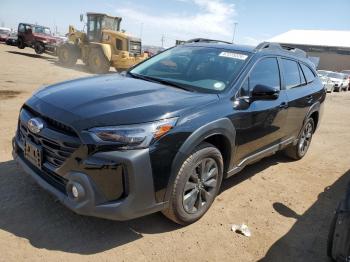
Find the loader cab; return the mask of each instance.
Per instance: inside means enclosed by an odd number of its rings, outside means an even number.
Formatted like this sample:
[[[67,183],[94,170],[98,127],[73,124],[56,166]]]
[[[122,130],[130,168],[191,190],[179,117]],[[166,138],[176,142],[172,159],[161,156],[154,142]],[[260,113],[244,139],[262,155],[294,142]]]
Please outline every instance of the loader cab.
[[[105,14],[93,13],[87,13],[87,38],[89,42],[102,42],[102,30],[105,29],[116,31],[120,31],[120,23],[122,19],[119,17],[115,17],[109,16]]]

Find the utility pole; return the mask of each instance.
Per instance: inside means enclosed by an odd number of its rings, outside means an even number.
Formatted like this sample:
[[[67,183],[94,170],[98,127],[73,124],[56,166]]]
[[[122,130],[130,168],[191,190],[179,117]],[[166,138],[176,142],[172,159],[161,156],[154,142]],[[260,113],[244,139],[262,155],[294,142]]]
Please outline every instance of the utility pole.
[[[238,24],[238,22],[235,22],[234,24],[233,35],[232,39],[232,43],[234,43],[236,31],[236,28]]]
[[[140,39],[142,39],[143,31],[143,22],[141,22],[140,27]]]
[[[165,37],[163,33],[161,39],[162,44],[162,48],[164,48],[164,45]]]

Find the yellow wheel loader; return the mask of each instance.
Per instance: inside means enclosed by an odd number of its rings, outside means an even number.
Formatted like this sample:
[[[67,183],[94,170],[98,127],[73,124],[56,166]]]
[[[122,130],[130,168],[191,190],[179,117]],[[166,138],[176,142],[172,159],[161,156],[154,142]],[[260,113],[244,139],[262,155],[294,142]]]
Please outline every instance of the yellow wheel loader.
[[[118,17],[113,17],[105,14],[97,13],[87,13],[87,32],[77,31],[73,26],[69,26],[68,41],[60,46],[58,48],[57,53],[60,63],[66,66],[74,66],[79,58],[89,67],[91,72],[100,74],[101,73],[107,73],[112,65],[117,71],[123,71],[140,62],[147,58],[149,56],[141,51],[141,39],[133,37],[120,30],[120,25],[122,18]],[[81,15],[81,21],[84,19]]]

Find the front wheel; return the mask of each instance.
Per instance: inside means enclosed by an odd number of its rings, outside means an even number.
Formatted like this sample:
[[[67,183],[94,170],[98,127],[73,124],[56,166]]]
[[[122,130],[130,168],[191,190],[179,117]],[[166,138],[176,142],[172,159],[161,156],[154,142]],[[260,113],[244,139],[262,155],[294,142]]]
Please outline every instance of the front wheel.
[[[41,54],[45,52],[45,48],[44,44],[39,42],[35,42],[34,47],[34,51],[35,49],[36,54]]]
[[[77,61],[78,57],[78,50],[73,46],[66,44],[65,44],[57,48],[57,53],[59,60],[60,63],[65,66],[71,67],[75,65]]]
[[[198,220],[207,212],[214,200],[219,190],[221,184],[223,173],[223,160],[220,151],[212,145],[208,143],[203,143],[196,147],[192,154],[187,157],[177,174],[175,181],[173,185],[168,208],[162,212],[164,215],[175,222],[182,225],[188,225]]]
[[[101,49],[95,48],[91,50],[91,51],[88,58],[88,64],[89,68],[92,73],[101,74],[103,74],[109,72],[110,67],[110,63],[103,53]]]
[[[23,39],[22,38],[18,38],[17,43],[17,47],[20,49],[24,49],[25,48],[25,44]]]
[[[295,160],[299,160],[305,156],[308,150],[311,143],[312,138],[314,131],[315,126],[314,121],[312,118],[308,118],[303,128],[299,137],[296,145],[293,144],[287,147],[284,152],[289,157]]]

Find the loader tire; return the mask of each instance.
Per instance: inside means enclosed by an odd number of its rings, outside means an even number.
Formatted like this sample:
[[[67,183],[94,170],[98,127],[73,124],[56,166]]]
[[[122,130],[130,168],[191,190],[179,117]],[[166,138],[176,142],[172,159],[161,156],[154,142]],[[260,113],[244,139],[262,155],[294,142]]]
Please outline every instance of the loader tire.
[[[88,58],[88,65],[91,72],[97,74],[104,74],[109,72],[110,67],[110,63],[103,53],[101,49],[95,48],[91,50],[91,51]]]
[[[58,48],[57,53],[59,60],[60,63],[65,66],[71,67],[75,65],[77,61],[78,57],[78,54],[74,46],[67,45],[63,45]]]

